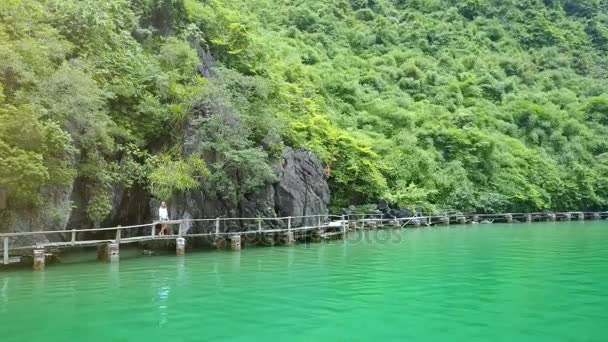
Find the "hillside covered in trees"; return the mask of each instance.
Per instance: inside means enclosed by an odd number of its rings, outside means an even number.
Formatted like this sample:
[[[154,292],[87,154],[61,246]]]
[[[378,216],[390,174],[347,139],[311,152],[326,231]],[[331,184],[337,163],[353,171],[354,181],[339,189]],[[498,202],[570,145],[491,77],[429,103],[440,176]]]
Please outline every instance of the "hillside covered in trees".
[[[352,204],[364,204],[386,199],[403,207],[448,208],[477,212],[606,209],[608,202],[608,1],[604,0],[230,0],[1,0],[0,5],[0,187],[5,203],[0,215],[6,223],[16,212],[50,210],[48,191],[68,186],[78,180],[87,207],[82,209],[93,224],[104,221],[112,210],[112,195],[115,188],[139,189],[152,197],[167,199],[184,190],[200,189],[236,206],[241,196],[274,179],[272,166],[286,146],[312,150],[328,168],[333,210]],[[188,135],[193,118],[200,121],[196,132]],[[197,137],[194,145],[186,137]]]

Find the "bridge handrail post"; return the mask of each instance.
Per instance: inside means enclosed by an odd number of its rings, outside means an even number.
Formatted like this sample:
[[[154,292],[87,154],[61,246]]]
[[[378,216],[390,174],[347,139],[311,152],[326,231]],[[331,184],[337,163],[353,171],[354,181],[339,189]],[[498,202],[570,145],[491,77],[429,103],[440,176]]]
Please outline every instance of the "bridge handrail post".
[[[6,266],[7,265],[9,264],[9,239],[8,237],[4,237],[3,242],[3,262]]]
[[[77,230],[73,229],[71,231],[71,245],[74,246],[76,241],[76,231]]]
[[[215,233],[216,237],[219,237],[220,222],[220,218],[218,216],[215,221]]]
[[[120,243],[121,237],[121,225],[119,225],[117,226],[116,237],[116,243]]]
[[[291,231],[291,221],[292,217],[290,216],[288,217],[287,218],[288,222],[287,223],[287,227],[288,231]]]
[[[155,231],[157,222],[155,221],[154,221],[151,227],[151,236],[154,240],[156,233]]]

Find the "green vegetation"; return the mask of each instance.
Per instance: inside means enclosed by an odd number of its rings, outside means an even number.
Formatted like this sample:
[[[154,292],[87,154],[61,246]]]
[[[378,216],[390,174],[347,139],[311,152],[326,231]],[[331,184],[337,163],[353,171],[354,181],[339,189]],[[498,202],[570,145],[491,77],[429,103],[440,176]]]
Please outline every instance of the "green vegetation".
[[[69,184],[77,177],[86,183],[91,222],[100,222],[110,211],[111,189],[116,185],[145,187],[153,195],[165,198],[180,191],[200,188],[227,203],[236,204],[244,195],[274,178],[271,166],[285,146],[310,148],[331,168],[330,185],[335,209],[348,204],[365,204],[384,198],[406,207],[449,207],[466,211],[596,210],[608,206],[608,0],[322,0],[318,1],[120,0],[3,0],[0,7],[0,188],[8,190],[10,210],[41,207],[43,189]],[[202,77],[205,67],[214,77]]]

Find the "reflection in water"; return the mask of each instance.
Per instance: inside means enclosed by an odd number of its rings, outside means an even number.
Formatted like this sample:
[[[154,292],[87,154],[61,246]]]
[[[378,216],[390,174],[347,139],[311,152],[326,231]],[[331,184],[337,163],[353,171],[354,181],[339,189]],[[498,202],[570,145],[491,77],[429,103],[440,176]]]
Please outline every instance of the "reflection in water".
[[[160,287],[158,291],[158,299],[159,319],[158,326],[163,327],[168,321],[168,301],[170,294],[170,285],[166,285]]]
[[[232,270],[238,272],[241,266],[241,258],[242,252],[233,252],[232,255]]]
[[[288,248],[287,251],[287,270],[289,271],[294,262],[295,255],[296,253],[294,248]]]
[[[111,279],[112,287],[116,289],[120,288],[120,267],[118,262],[111,262],[109,268],[109,272],[111,276]]]
[[[178,284],[183,284],[186,270],[185,261],[185,256],[179,256],[176,258],[177,278]]]
[[[35,271],[33,275],[34,281],[33,292],[32,290],[33,294],[34,297],[38,296],[42,297],[44,295],[45,291],[46,279],[46,275],[47,271]]]
[[[346,244],[339,241],[290,247],[246,248],[241,252],[191,253],[180,259],[174,255],[124,260],[119,266],[93,262],[76,265],[58,265],[39,273],[31,271],[0,273],[0,342],[45,341],[71,341],[76,336],[92,336],[104,341],[269,340],[329,341],[340,340],[347,334],[361,341],[453,341],[484,342],[490,340],[528,342],[577,341],[604,342],[608,333],[608,299],[603,290],[608,282],[608,227],[605,221],[557,224],[470,226],[395,230],[393,238],[354,231]]]
[[[0,309],[3,308],[5,308],[2,310],[5,310],[7,302],[8,302],[8,290],[9,278],[7,277],[3,279],[2,287],[0,289],[0,298],[3,305],[2,305]]]
[[[215,259],[211,262],[213,262],[213,266],[211,272],[215,280],[215,291],[216,293],[221,290],[222,286],[223,286],[222,281],[221,275],[219,271],[218,261],[219,260]]]

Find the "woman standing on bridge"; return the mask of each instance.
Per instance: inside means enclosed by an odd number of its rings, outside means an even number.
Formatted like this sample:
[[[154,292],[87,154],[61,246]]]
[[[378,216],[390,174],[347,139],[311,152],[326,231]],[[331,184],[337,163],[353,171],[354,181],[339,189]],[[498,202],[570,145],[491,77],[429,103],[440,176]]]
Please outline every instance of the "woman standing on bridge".
[[[160,205],[158,214],[159,218],[159,221],[167,221],[169,220],[167,206],[166,208],[166,204],[163,200]],[[161,226],[161,229],[159,233],[160,236],[164,235],[168,227],[168,225],[163,223]]]

